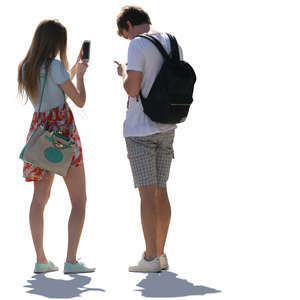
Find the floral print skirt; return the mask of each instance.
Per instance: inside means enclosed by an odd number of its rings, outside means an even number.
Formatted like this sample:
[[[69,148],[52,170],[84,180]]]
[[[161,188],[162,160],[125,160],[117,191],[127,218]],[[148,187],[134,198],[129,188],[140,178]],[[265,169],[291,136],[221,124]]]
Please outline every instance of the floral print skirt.
[[[82,162],[82,148],[79,134],[76,127],[73,114],[68,104],[65,102],[63,105],[56,107],[44,112],[40,112],[37,119],[37,112],[33,113],[33,117],[27,137],[26,141],[28,141],[36,126],[44,126],[45,130],[50,130],[61,131],[62,134],[67,137],[71,134],[71,139],[75,142],[74,153],[71,163],[70,167],[78,167]],[[44,175],[47,171],[43,169],[37,167],[29,163],[24,162],[23,171],[23,176],[27,182],[33,181],[37,181],[41,180]],[[68,114],[65,114],[67,110]]]

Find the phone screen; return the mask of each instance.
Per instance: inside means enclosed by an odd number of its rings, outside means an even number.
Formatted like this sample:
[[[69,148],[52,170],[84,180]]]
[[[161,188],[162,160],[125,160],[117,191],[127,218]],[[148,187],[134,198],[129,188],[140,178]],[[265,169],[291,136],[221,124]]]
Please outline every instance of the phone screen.
[[[83,46],[83,54],[82,59],[89,59],[90,57],[90,41],[84,41]]]

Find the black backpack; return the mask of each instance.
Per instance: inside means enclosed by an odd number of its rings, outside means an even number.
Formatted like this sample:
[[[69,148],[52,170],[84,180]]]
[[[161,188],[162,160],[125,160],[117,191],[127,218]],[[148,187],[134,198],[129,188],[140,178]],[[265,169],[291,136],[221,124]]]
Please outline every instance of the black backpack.
[[[196,79],[196,75],[192,67],[186,62],[180,60],[178,46],[177,42],[174,36],[167,34],[170,40],[171,48],[171,52],[169,56],[165,49],[157,39],[150,35],[146,34],[138,35],[138,36],[149,40],[156,46],[164,58],[164,62],[152,86],[147,98],[144,98],[140,90],[140,97],[144,112],[152,121],[168,124],[174,124],[184,122],[188,114],[190,106],[193,101],[192,95]]]

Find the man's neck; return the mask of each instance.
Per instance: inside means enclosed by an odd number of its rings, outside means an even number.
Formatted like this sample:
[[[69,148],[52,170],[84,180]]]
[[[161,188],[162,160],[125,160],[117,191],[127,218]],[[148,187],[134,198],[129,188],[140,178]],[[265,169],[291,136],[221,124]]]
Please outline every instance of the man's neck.
[[[135,31],[135,36],[139,35],[140,34],[148,33],[152,33],[153,31],[149,24],[142,24],[140,25],[136,25],[134,29]]]

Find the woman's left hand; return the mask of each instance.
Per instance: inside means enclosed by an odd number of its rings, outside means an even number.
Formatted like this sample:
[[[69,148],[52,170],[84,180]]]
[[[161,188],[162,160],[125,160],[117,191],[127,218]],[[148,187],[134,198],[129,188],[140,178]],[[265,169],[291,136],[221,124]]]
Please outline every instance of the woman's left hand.
[[[77,59],[76,62],[72,68],[71,68],[70,72],[71,74],[70,73],[71,81],[73,79],[76,74],[77,66],[81,59],[83,54],[83,48],[81,48]]]

